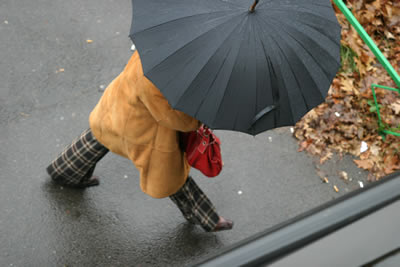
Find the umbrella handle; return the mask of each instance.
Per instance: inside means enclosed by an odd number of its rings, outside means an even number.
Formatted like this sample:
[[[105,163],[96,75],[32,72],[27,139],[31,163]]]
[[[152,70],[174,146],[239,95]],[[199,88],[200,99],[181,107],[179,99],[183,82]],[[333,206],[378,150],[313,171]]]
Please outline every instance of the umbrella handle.
[[[254,117],[252,122],[251,127],[260,119],[265,115],[273,110],[277,108],[277,105],[271,105],[269,106],[268,106],[262,110]]]
[[[250,8],[249,12],[252,13],[256,10],[255,9],[256,6],[259,2],[259,0],[255,0],[253,4]]]

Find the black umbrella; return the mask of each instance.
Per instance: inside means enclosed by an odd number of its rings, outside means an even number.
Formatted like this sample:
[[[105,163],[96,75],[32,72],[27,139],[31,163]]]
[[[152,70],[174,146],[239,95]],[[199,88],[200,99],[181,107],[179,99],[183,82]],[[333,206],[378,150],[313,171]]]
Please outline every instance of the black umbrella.
[[[266,130],[282,126],[293,125],[312,108],[323,102],[332,81],[340,65],[340,27],[335,16],[330,0],[263,0],[259,1],[239,0],[132,0],[133,16],[130,35],[138,50],[142,62],[144,73],[160,90],[168,100],[171,106],[196,118],[213,129],[223,129],[239,131],[255,135]]]

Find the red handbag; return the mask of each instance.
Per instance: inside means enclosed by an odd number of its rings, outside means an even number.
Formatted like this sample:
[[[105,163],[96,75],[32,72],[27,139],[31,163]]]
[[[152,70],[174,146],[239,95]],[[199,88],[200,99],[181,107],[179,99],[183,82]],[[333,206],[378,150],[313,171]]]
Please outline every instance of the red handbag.
[[[208,127],[202,126],[197,131],[193,131],[188,133],[182,133],[181,137],[181,141],[189,164],[193,167],[199,170],[208,177],[215,177],[221,172],[223,164],[221,155],[220,146],[220,140]]]

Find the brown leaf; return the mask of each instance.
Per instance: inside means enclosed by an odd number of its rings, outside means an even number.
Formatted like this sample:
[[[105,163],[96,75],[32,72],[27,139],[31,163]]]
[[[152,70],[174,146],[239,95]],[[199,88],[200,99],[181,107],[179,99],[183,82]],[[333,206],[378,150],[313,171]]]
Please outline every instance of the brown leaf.
[[[360,168],[364,169],[369,170],[374,166],[374,162],[372,160],[368,159],[363,159],[359,160],[353,160],[359,168]]]
[[[392,108],[396,115],[400,114],[400,99],[398,100],[394,103],[391,104],[391,108]]]
[[[326,162],[328,160],[332,158],[333,154],[331,151],[327,151],[320,159],[320,164],[322,164]]]

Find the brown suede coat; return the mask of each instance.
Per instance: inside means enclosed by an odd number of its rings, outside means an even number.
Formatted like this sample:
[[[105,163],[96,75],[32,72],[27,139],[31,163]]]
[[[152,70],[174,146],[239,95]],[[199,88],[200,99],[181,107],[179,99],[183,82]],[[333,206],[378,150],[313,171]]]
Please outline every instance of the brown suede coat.
[[[183,152],[179,148],[178,131],[186,132],[196,130],[199,126],[199,121],[179,111],[172,109],[160,91],[144,76],[139,55],[135,52],[123,71],[107,88],[102,97],[90,115],[89,122],[92,131],[96,139],[111,151],[131,160],[140,172],[140,184],[142,191],[155,198],[161,198],[169,196],[175,193],[182,187],[186,180],[190,169]]]

